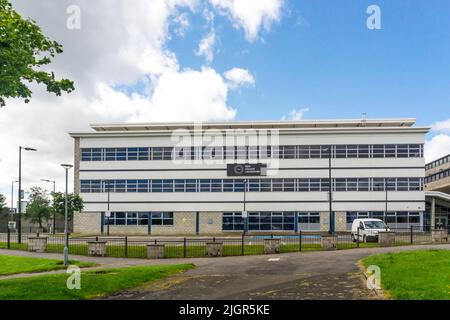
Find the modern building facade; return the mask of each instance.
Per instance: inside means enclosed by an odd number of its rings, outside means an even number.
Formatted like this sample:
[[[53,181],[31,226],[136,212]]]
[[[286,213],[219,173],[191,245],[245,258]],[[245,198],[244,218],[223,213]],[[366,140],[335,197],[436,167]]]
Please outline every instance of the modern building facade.
[[[426,175],[425,179],[426,199],[426,216],[425,223],[433,228],[441,227],[450,229],[449,220],[450,222],[450,154],[429,163],[425,165]]]
[[[71,132],[75,145],[75,192],[80,194],[85,202],[85,209],[74,216],[74,233],[104,234],[108,229],[111,234],[179,235],[237,233],[316,231],[348,231],[354,218],[371,217],[385,219],[392,228],[424,225],[425,197],[424,187],[425,167],[423,152],[424,136],[430,128],[414,126],[415,119],[383,119],[379,120],[351,120],[197,123],[169,123],[92,125],[93,132]]]

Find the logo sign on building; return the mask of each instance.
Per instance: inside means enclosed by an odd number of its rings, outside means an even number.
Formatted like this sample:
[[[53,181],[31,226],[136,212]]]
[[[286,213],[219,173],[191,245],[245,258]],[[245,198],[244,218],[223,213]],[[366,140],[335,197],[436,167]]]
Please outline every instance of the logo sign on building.
[[[258,163],[256,164],[227,164],[227,176],[266,176],[267,174],[267,164],[264,164]]]

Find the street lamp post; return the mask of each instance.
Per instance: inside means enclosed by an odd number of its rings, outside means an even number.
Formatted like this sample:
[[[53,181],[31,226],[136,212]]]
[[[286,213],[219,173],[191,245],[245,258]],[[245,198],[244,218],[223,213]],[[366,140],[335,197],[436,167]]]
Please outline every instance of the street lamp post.
[[[19,146],[19,170],[18,189],[18,242],[20,245],[21,241],[21,210],[22,212],[21,204],[22,200],[21,193],[21,187],[22,189],[21,182],[21,155],[22,149],[26,151],[36,151],[38,150],[30,147],[25,147]]]
[[[11,214],[14,213],[14,183],[16,183],[19,181],[17,180],[12,180],[11,187],[11,208],[10,212]]]
[[[61,165],[65,170],[65,209],[64,236],[65,240],[64,245],[64,265],[67,266],[69,261],[68,258],[68,170],[72,168],[74,166],[70,164],[61,164]]]
[[[56,182],[53,180],[45,179],[41,179],[41,181],[46,182],[53,183],[53,201],[54,203],[54,199],[56,191]],[[55,234],[56,220],[56,213],[53,209],[53,216],[52,229],[52,233]]]
[[[111,214],[110,209],[110,180],[107,180],[107,198],[108,196],[107,203],[107,236],[111,235],[110,234],[110,218]]]
[[[243,189],[244,187],[243,196],[243,212],[244,218],[243,216],[244,222],[244,233],[245,235],[248,231],[248,214],[246,210],[246,195],[247,183],[247,179],[243,179]]]
[[[329,164],[328,168],[329,174],[329,196],[328,194],[329,202],[329,234],[333,234],[334,232],[334,223],[332,207],[332,168],[331,164],[332,158],[332,147],[331,145],[327,148],[328,150],[328,156]]]
[[[387,225],[386,221],[388,209],[388,183],[390,179],[389,178],[385,178],[384,184],[385,194],[385,204],[384,219],[383,219],[386,225]]]

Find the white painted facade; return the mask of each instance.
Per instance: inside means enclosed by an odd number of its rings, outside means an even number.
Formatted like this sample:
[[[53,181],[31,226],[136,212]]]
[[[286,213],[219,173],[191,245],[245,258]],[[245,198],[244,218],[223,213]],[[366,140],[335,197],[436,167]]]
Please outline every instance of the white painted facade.
[[[251,122],[207,123],[204,128],[221,130],[238,128],[243,129],[257,128],[257,130],[274,128],[279,131],[279,145],[336,145],[423,144],[425,134],[429,128],[415,127],[413,119],[389,119],[387,120],[356,120]],[[227,179],[226,163],[266,162],[263,158],[257,161],[239,160],[227,160],[223,163],[217,164],[200,163],[182,164],[167,160],[113,161],[80,161],[79,150],[75,150],[76,166],[80,177],[74,181],[78,185],[81,180],[140,179]],[[110,196],[110,210],[127,212],[144,211],[185,212],[201,213],[206,212],[243,212],[243,192],[130,193],[120,193],[112,192]],[[180,128],[192,130],[192,124],[169,124],[127,125],[94,125],[95,132],[71,133],[72,138],[79,139],[79,148],[169,147],[178,144],[172,137],[173,130]],[[424,156],[403,158],[333,158],[331,162],[332,178],[377,178],[425,177]],[[246,192],[246,211],[274,211],[329,212],[328,192]],[[267,178],[329,178],[328,160],[324,159],[280,159],[276,161],[277,169],[269,162]],[[336,192],[332,195],[332,207],[334,212],[373,211],[385,211],[387,193],[378,191]],[[416,211],[423,212],[425,208],[425,194],[423,190],[417,191],[388,191],[388,211]],[[85,202],[83,214],[105,212],[107,205],[107,192],[100,193],[80,193]]]

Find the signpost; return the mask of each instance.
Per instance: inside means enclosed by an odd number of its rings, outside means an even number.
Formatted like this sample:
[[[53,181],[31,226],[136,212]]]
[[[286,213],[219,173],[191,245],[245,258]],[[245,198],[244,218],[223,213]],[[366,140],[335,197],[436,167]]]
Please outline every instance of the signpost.
[[[11,230],[15,230],[16,228],[16,221],[8,221],[8,229]]]

